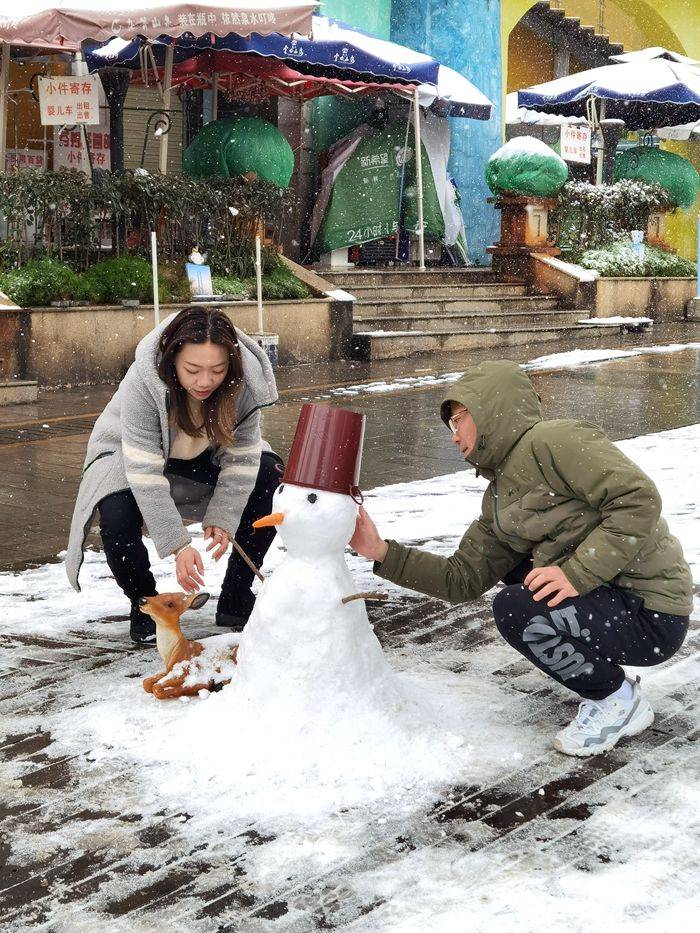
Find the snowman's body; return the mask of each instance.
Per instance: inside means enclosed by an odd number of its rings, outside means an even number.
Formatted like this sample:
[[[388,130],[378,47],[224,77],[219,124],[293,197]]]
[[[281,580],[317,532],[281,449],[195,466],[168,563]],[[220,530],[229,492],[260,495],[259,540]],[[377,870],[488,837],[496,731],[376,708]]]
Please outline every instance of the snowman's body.
[[[235,689],[239,702],[254,705],[259,711],[283,708],[289,713],[332,715],[334,709],[347,708],[349,703],[385,707],[398,699],[396,678],[387,664],[380,645],[368,621],[364,601],[356,600],[343,604],[341,599],[358,591],[346,565],[343,551],[354,530],[357,508],[350,496],[322,491],[287,483],[276,490],[272,510],[282,518],[278,528],[287,551],[282,563],[264,583],[240,642]]]

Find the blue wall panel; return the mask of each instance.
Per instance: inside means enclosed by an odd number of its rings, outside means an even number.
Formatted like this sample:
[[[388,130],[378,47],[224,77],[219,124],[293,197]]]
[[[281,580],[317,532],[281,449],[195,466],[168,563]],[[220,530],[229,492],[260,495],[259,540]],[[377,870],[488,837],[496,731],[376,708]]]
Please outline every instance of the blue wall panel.
[[[468,78],[495,104],[494,114],[488,123],[466,119],[451,119],[452,135],[450,169],[460,188],[470,257],[481,264],[490,261],[484,248],[497,240],[499,220],[498,213],[486,200],[490,193],[484,180],[484,166],[487,159],[501,144],[501,123],[500,108],[501,94],[500,0],[392,0],[390,39],[431,55]]]

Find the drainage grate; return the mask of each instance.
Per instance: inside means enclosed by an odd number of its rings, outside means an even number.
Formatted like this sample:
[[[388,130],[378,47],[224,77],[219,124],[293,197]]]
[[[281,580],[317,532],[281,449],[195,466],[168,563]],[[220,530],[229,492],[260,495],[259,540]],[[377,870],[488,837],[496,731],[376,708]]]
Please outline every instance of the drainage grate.
[[[61,421],[29,423],[18,427],[6,428],[0,428],[0,447],[23,442],[52,439],[57,437],[90,433],[95,422],[96,418],[92,416]]]

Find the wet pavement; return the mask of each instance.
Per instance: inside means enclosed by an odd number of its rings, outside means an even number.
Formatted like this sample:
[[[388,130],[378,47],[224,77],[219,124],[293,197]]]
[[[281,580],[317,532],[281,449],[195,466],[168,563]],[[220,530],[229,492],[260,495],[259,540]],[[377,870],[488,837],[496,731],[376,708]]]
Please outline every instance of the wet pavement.
[[[367,489],[384,484],[427,478],[465,468],[436,414],[446,386],[402,389],[398,391],[363,393],[350,397],[329,395],[339,387],[413,376],[426,376],[459,371],[485,358],[509,358],[521,362],[571,349],[633,348],[700,341],[700,324],[659,325],[652,332],[567,343],[544,343],[478,352],[416,356],[408,359],[365,363],[342,362],[279,369],[280,402],[265,413],[264,435],[283,457],[288,453],[301,404],[310,399],[353,408],[368,415],[361,484]],[[115,385],[75,387],[41,393],[37,404],[0,408],[0,469],[2,476],[0,527],[3,539],[0,569],[16,569],[53,559],[64,548],[91,425],[115,390]],[[618,359],[597,364],[531,374],[547,417],[581,418],[599,424],[614,440],[700,422],[700,352],[696,349]]]

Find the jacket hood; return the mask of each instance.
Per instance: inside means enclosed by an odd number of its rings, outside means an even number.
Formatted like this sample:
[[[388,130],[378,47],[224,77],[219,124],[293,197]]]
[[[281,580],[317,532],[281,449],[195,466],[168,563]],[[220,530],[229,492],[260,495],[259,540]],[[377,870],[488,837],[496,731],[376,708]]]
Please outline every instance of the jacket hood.
[[[245,385],[253,408],[272,405],[278,398],[275,379],[271,364],[264,350],[250,337],[234,326],[240,350]],[[139,342],[135,351],[135,364],[148,388],[156,399],[164,397],[166,390],[166,386],[158,375],[157,368],[160,354],[159,345],[161,336],[166,327],[173,321],[177,313],[173,313],[165,319]]]
[[[451,402],[455,401],[462,404],[472,415],[477,427],[477,443],[466,459],[482,473],[493,472],[504,459],[518,440],[531,428],[542,419],[540,401],[527,375],[518,364],[511,361],[486,361],[468,370],[446,393],[441,404],[440,415],[446,425],[451,417]]]

